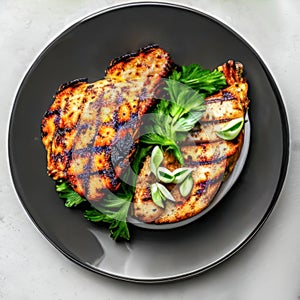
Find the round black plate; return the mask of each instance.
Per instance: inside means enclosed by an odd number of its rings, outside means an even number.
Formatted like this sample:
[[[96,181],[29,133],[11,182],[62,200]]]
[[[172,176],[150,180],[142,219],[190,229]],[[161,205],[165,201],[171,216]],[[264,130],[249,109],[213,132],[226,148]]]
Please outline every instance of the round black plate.
[[[77,263],[93,271],[116,278],[133,281],[144,282],[168,281],[187,277],[204,271],[220,263],[233,254],[248,242],[263,224],[273,208],[281,190],[286,173],[289,155],[289,128],[283,102],[275,83],[264,63],[246,41],[226,26],[209,16],[188,8],[160,3],[140,3],[120,6],[100,12],[77,23],[63,33],[50,44],[35,61],[25,77],[20,87],[13,107],[9,130],[9,156],[13,180],[18,194],[25,208],[35,224],[51,243],[65,255]],[[249,115],[251,122],[251,139],[247,160],[241,174],[233,187],[218,205],[199,220],[180,228],[164,231],[153,231],[135,227],[131,228],[132,239],[131,243],[116,243],[110,239],[107,229],[98,226],[86,220],[79,209],[67,209],[55,193],[54,182],[46,175],[46,154],[40,139],[40,123],[44,113],[52,102],[52,96],[60,84],[81,77],[88,77],[89,81],[97,80],[102,77],[109,61],[113,58],[152,43],[156,43],[171,53],[177,64],[198,63],[206,68],[213,68],[230,59],[241,61],[245,67],[245,74],[250,86],[249,96],[251,100]]]

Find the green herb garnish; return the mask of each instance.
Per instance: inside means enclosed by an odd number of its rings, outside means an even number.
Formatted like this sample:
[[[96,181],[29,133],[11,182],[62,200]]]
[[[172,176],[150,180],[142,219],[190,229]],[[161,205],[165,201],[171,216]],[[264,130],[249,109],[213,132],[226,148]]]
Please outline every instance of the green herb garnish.
[[[150,166],[151,172],[157,175],[156,173],[158,168],[162,162],[163,160],[163,153],[159,147],[160,146],[155,146],[152,151],[152,152],[150,160]]]
[[[231,120],[230,122],[229,122],[223,127],[219,130],[215,133],[221,138],[225,140],[232,140],[238,136],[242,129],[244,124],[244,118],[242,117]]]
[[[93,222],[102,222],[110,224],[109,228],[111,236],[114,240],[121,238],[128,240],[130,239],[130,236],[126,220],[128,214],[128,210],[132,199],[133,193],[132,189],[128,188],[123,188],[121,193],[115,194],[111,193],[104,198],[101,202],[101,206],[97,207],[97,209],[91,206],[91,209],[85,211],[84,216],[89,220]],[[80,204],[84,202],[89,202],[83,197],[82,197],[74,191],[70,185],[62,180],[56,181],[56,190],[60,198],[65,200],[65,207],[75,207]]]
[[[155,175],[157,180],[161,182],[166,184],[170,183],[181,184],[179,190],[182,196],[185,197],[189,195],[194,185],[193,180],[191,174],[194,168],[179,168],[174,170],[173,172],[164,167],[159,166],[163,160],[163,153],[157,145],[152,151],[150,160],[150,164],[151,172]],[[168,199],[168,200],[175,201],[174,197],[164,185],[158,182],[151,184],[150,189],[153,202],[160,207],[164,207],[164,201]]]
[[[163,208],[164,206],[164,201],[167,200],[167,199],[172,201],[175,202],[175,200],[173,196],[165,186],[157,182],[152,184],[151,185],[150,187],[152,199],[155,204]]]
[[[157,179],[162,182],[165,183],[169,183],[173,182],[175,178],[172,172],[166,168],[162,167],[159,167],[157,170]]]
[[[187,197],[191,192],[194,185],[193,179],[192,176],[189,175],[182,183],[179,188],[179,190],[180,192],[183,197]]]
[[[68,207],[74,207],[86,201],[86,199],[82,197],[76,192],[71,188],[69,184],[62,180],[58,180],[56,183],[56,191],[57,191],[60,198],[65,200],[65,206]]]
[[[155,184],[151,184],[150,189],[153,202],[158,206],[162,208],[164,208],[163,196],[162,195],[159,189],[158,188],[157,183],[153,183]]]
[[[167,93],[167,99],[161,99],[151,115],[151,119],[152,125],[146,130],[146,134],[142,136],[140,140],[146,144],[159,145],[164,148],[173,152],[180,164],[183,164],[183,158],[178,144],[186,137],[186,133],[190,131],[200,119],[205,109],[204,99],[208,95],[226,86],[226,80],[223,73],[216,70],[212,71],[206,70],[195,64],[187,66],[183,66],[180,71],[174,71],[166,81],[166,85],[165,89]]]
[[[174,71],[169,78],[180,82],[196,90],[200,93],[202,93],[206,96],[210,95],[218,91],[223,88],[227,85],[226,80],[224,74],[216,69],[212,71],[204,69],[200,66],[196,64],[192,64],[187,66],[182,66],[179,71]]]
[[[104,198],[106,199],[101,200],[101,208],[94,208],[90,210],[85,210],[84,216],[89,220],[93,222],[101,222],[108,223],[111,236],[114,240],[121,238],[128,240],[130,239],[130,235],[127,223],[126,221],[129,209],[133,194],[129,190],[129,192],[124,189],[123,193],[114,194],[110,194]]]

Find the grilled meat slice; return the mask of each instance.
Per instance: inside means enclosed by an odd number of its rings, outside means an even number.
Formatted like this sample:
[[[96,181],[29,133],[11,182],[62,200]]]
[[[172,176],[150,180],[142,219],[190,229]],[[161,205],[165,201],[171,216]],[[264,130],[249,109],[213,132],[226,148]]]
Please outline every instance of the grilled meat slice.
[[[85,80],[78,80],[60,87],[55,96],[53,103],[46,113],[42,121],[42,141],[47,151],[48,173],[54,180],[63,179],[67,181],[76,192],[90,200],[101,199],[106,189],[117,190],[120,185],[120,178],[126,169],[135,150],[141,118],[155,102],[155,96],[172,66],[169,54],[157,46],[152,46],[142,49],[135,53],[113,60],[106,72],[105,78],[90,84]]]
[[[246,111],[248,107],[249,101],[247,96],[248,86],[246,81],[242,75],[243,68],[242,64],[229,61],[218,69],[224,73],[229,86],[216,94],[205,99],[206,109],[198,125],[190,132],[185,140],[181,145],[181,149],[184,159],[184,166],[194,168],[192,175],[194,183],[193,188],[189,196],[185,198],[181,196],[178,185],[170,184],[166,186],[171,192],[177,202],[166,201],[166,207],[162,208],[155,205],[151,198],[150,185],[155,182],[154,176],[150,171],[150,157],[147,157],[141,170],[137,181],[133,209],[134,216],[143,222],[160,224],[165,223],[171,223],[183,220],[196,215],[208,206],[214,197],[222,183],[232,171],[239,157],[243,142],[244,134],[242,130],[236,139],[230,141],[222,140],[215,134],[218,129],[234,118],[244,117]],[[169,153],[165,153],[164,156],[163,166],[172,171],[180,167],[174,156]]]

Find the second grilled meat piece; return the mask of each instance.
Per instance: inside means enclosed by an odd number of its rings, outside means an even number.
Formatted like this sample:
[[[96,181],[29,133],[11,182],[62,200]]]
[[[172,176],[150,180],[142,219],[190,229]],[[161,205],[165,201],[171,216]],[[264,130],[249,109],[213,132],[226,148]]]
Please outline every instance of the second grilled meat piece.
[[[135,53],[113,60],[106,72],[105,78],[93,83],[89,83],[85,80],[78,80],[60,87],[51,106],[46,113],[42,121],[42,140],[47,151],[48,173],[54,180],[63,179],[67,181],[77,193],[89,200],[96,200],[101,199],[107,189],[114,191],[120,186],[120,178],[126,169],[135,150],[141,119],[148,109],[155,104],[155,95],[163,80],[169,73],[172,63],[168,53],[156,46],[149,46]]]
[[[177,202],[165,201],[165,208],[158,207],[151,199],[150,185],[156,181],[155,175],[151,174],[150,165],[150,157],[147,157],[141,170],[137,181],[134,202],[134,216],[143,222],[160,224],[177,222],[191,217],[199,213],[209,205],[217,192],[221,184],[232,171],[239,157],[245,132],[241,131],[237,138],[231,141],[226,141],[219,138],[216,133],[222,125],[227,124],[230,120],[244,116],[247,109],[249,101],[247,96],[248,86],[246,81],[242,75],[243,68],[242,64],[229,61],[218,69],[223,72],[229,86],[218,93],[205,99],[206,109],[198,125],[189,134],[186,139],[181,145],[181,149],[184,159],[184,167],[190,167],[195,169],[192,174],[194,185],[190,195],[186,198],[182,197],[179,191],[178,185],[170,184],[166,186],[171,192]],[[180,167],[180,165],[171,153],[164,153],[164,160],[162,165],[172,171]]]

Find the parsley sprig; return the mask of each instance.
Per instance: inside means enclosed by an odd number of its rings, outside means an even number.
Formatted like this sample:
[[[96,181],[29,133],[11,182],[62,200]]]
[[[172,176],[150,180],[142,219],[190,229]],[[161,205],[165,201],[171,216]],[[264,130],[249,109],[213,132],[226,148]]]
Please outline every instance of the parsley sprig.
[[[227,85],[226,80],[224,74],[216,69],[212,71],[207,69],[203,69],[200,65],[196,64],[189,64],[191,65],[181,67],[180,70],[175,70],[169,78],[182,83],[203,94],[205,97],[212,94],[216,93]]]
[[[62,180],[58,180],[57,182],[56,180],[56,191],[57,191],[60,198],[64,200],[65,200],[65,206],[70,208],[71,207],[75,207],[82,203],[86,201],[86,199],[82,197],[76,192],[72,189],[68,183]]]
[[[183,162],[183,158],[180,150],[179,143],[186,137],[186,133],[190,131],[200,119],[206,107],[204,101],[205,97],[217,91],[226,86],[226,80],[224,74],[216,70],[212,71],[206,70],[196,64],[192,64],[188,66],[183,66],[180,71],[175,70],[166,81],[166,85],[165,89],[167,93],[167,98],[161,99],[151,115],[151,123],[150,128],[147,128],[145,135],[140,138],[140,141],[147,144],[164,146],[167,151],[171,150],[181,165]]]
[[[130,235],[127,222],[127,218],[128,212],[133,195],[133,193],[124,189],[123,191],[116,194],[111,193],[104,198],[102,202],[100,207],[94,208],[85,211],[84,216],[89,220],[93,222],[101,222],[108,223],[111,236],[114,240],[121,238],[126,240],[130,240]]]
[[[133,194],[132,189],[121,188],[123,190],[116,194],[110,193],[104,198],[100,205],[96,208],[91,206],[91,208],[85,211],[84,216],[89,220],[93,222],[103,222],[109,224],[109,230],[112,238],[116,240],[120,238],[128,240],[130,239],[130,235],[126,220],[128,213]],[[76,193],[69,184],[62,180],[56,181],[56,190],[58,193],[60,198],[65,200],[65,206],[70,208],[71,207],[75,207],[82,203],[87,202],[85,198]]]

